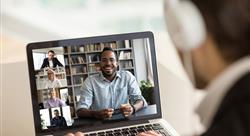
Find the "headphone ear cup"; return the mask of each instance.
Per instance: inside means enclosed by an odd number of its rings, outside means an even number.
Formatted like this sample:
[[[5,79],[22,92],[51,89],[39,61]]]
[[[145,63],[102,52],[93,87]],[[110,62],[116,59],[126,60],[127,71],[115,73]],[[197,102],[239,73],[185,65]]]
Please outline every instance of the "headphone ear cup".
[[[206,33],[205,26],[203,19],[199,11],[194,4],[190,1],[184,0],[186,1],[181,1],[169,2],[172,0],[165,0],[164,8],[165,12],[165,16],[167,27],[170,37],[174,43],[174,44],[179,50],[184,51],[188,51],[192,49],[196,48],[202,44],[206,37]]]

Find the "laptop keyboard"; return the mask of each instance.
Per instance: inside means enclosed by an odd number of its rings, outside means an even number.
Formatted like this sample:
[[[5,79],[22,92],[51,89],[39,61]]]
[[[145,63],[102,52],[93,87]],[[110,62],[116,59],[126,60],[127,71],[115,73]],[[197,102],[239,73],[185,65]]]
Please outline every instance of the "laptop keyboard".
[[[140,133],[143,132],[149,131],[151,130],[157,132],[157,133],[162,135],[163,136],[172,136],[158,123],[156,123],[154,124],[140,125],[140,126],[124,128],[111,130],[101,132],[85,134],[84,136],[135,136]]]

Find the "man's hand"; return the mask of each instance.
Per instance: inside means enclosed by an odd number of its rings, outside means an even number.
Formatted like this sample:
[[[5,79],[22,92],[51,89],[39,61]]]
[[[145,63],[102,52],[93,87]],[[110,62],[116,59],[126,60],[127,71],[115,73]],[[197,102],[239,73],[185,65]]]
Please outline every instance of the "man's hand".
[[[159,134],[153,131],[146,131],[148,132],[143,132],[138,134],[137,136],[161,136],[161,134]]]
[[[95,115],[93,115],[97,118],[102,119],[111,118],[114,111],[114,109],[110,108],[106,109],[103,109],[99,111],[96,111]]]
[[[69,133],[64,136],[83,136],[85,135],[81,132],[78,132],[74,134],[73,133]]]
[[[126,117],[127,117],[133,114],[133,109],[131,105],[129,104],[121,104],[120,109],[121,113]]]

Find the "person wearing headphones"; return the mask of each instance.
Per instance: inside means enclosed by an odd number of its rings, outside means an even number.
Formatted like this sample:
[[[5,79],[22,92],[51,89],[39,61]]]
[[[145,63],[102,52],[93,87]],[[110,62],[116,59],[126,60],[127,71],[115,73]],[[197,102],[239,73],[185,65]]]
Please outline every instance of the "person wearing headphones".
[[[194,84],[196,88],[207,90],[207,94],[200,104],[197,109],[197,113],[204,128],[204,132],[202,132],[202,136],[250,136],[250,47],[249,43],[250,33],[250,2],[246,0],[197,0],[187,1],[167,0],[165,3],[165,11],[167,27],[171,38],[178,50],[185,68]],[[140,133],[139,136],[156,136],[159,135],[152,132]]]
[[[189,1],[169,0],[165,0],[165,13],[168,32],[182,59],[183,64],[191,80],[195,85],[196,88],[207,90],[207,93],[205,97],[196,110],[204,127],[204,132],[200,134],[203,136],[250,136],[250,47],[249,43],[250,35],[250,2],[247,0],[193,0]],[[138,134],[140,136],[158,136],[159,134],[151,131]],[[76,136],[81,136],[81,133],[77,133]]]

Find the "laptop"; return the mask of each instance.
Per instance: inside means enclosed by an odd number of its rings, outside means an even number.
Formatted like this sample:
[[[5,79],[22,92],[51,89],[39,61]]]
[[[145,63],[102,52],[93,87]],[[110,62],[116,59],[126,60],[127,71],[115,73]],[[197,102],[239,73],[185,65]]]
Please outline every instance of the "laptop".
[[[82,131],[87,136],[92,136],[97,135],[104,136],[106,135],[111,136],[122,135],[131,136],[136,135],[141,132],[152,130],[164,136],[174,136],[178,135],[174,128],[170,126],[168,122],[162,119],[159,85],[158,82],[156,58],[154,39],[153,32],[140,32],[81,38],[30,43],[27,46],[27,52],[29,73],[33,114],[35,130],[36,135],[64,135],[70,132]],[[137,80],[135,84],[139,87],[139,95],[144,101],[144,106],[130,115],[125,117],[118,108],[112,107],[114,110],[110,117],[101,119],[93,117],[79,117],[78,113],[79,107],[82,103],[82,97],[86,97],[83,92],[85,80],[88,78],[102,75],[102,70],[100,64],[100,54],[104,48],[112,48],[117,56],[118,67],[116,71],[128,73]],[[111,101],[109,97],[103,96],[101,100],[105,103]],[[92,100],[94,101],[96,95],[102,95],[97,92],[93,93]],[[90,103],[89,109],[94,108],[93,103]],[[112,101],[119,104],[119,100]],[[98,111],[103,109],[94,109]],[[129,104],[129,98],[127,98]]]

